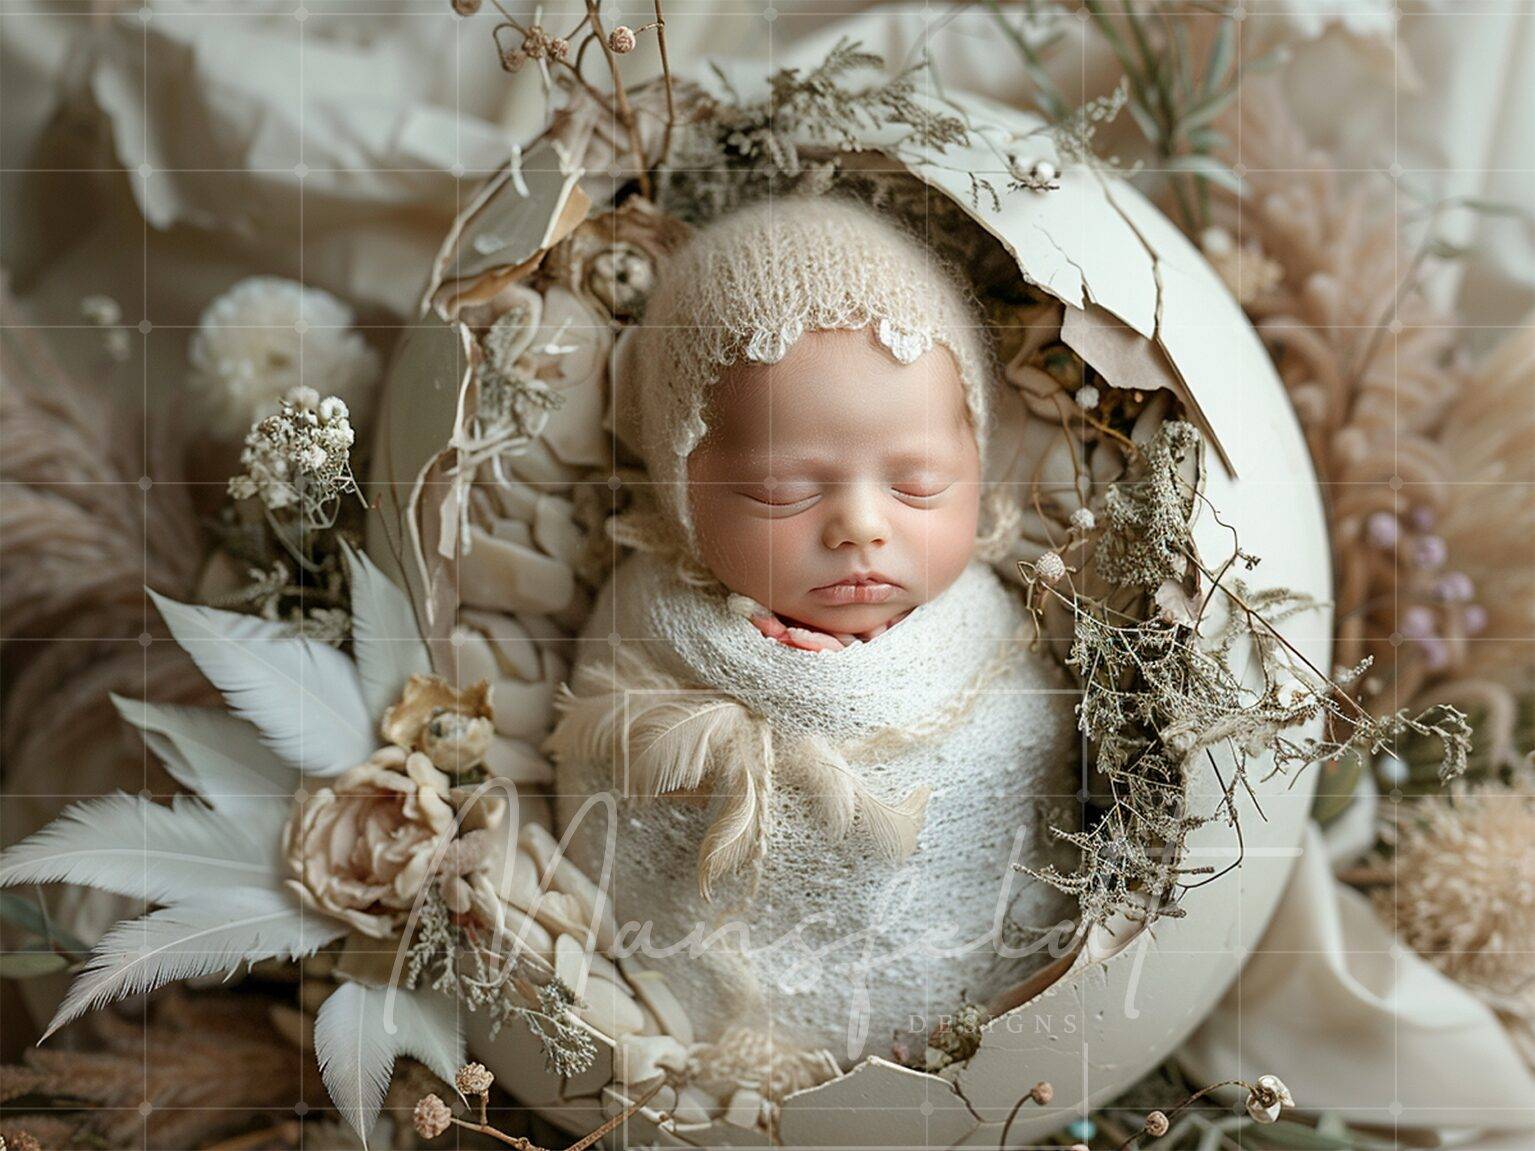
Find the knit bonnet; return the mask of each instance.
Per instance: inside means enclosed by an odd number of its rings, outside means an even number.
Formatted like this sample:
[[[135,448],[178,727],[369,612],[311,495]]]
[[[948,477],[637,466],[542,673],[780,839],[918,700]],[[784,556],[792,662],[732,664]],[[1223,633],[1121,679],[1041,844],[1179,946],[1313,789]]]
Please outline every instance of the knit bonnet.
[[[718,219],[695,234],[664,262],[626,358],[630,366],[616,398],[621,432],[644,459],[664,521],[677,530],[685,553],[697,561],[699,553],[688,503],[687,458],[706,435],[709,392],[725,368],[735,362],[777,363],[808,330],[874,328],[877,338],[901,364],[909,364],[936,344],[947,348],[956,360],[981,458],[985,462],[993,371],[989,339],[956,273],[911,232],[862,205],[840,198],[795,196],[761,200]]]

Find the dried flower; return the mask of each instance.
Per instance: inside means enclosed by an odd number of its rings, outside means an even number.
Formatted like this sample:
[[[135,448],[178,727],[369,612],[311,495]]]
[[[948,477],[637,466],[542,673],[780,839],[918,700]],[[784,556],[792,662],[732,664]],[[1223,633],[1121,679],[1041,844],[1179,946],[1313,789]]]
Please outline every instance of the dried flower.
[[[1065,562],[1058,553],[1052,551],[1044,553],[1035,563],[1034,568],[1036,576],[1047,584],[1053,585],[1063,578],[1067,572]]]
[[[636,33],[628,26],[618,25],[610,32],[608,40],[609,49],[615,54],[626,54],[634,50],[637,44]]]
[[[494,740],[490,681],[483,680],[463,690],[455,689],[440,677],[416,674],[409,679],[400,700],[386,710],[382,719],[381,732],[386,740],[400,748],[424,753],[437,768],[459,775],[480,764]]]
[[[1400,540],[1401,532],[1400,522],[1391,512],[1378,511],[1371,514],[1365,521],[1365,535],[1371,545],[1382,550],[1390,550],[1395,548]]]
[[[1284,268],[1280,263],[1268,257],[1255,242],[1239,248],[1225,229],[1217,226],[1206,230],[1201,237],[1201,245],[1208,260],[1239,302],[1244,305],[1250,304],[1271,292],[1283,282]]]
[[[465,17],[472,16],[478,13],[482,4],[482,0],[452,0],[453,11],[458,15]]]
[[[1033,1102],[1042,1106],[1047,1105],[1052,1101],[1054,1094],[1053,1085],[1046,1081],[1040,1081],[1030,1091],[1030,1097]]]
[[[1144,1124],[1144,1128],[1147,1134],[1154,1138],[1160,1138],[1168,1132],[1170,1124],[1167,1115],[1159,1110],[1154,1110],[1147,1114]]]
[[[434,1139],[447,1131],[452,1123],[452,1111],[442,1099],[435,1094],[428,1094],[417,1103],[413,1112],[413,1125],[416,1132],[425,1139]]]
[[[1085,534],[1094,530],[1096,526],[1096,518],[1092,510],[1086,507],[1081,507],[1072,512],[1069,521],[1070,527],[1077,532]]]
[[[1074,399],[1078,406],[1085,411],[1097,408],[1101,400],[1100,390],[1095,385],[1085,384],[1074,393]]]
[[[1443,566],[1448,557],[1447,545],[1441,537],[1434,535],[1418,536],[1413,542],[1411,549],[1411,560],[1414,566],[1424,571],[1434,571]]]
[[[81,317],[91,324],[105,329],[105,345],[109,356],[117,363],[127,362],[131,355],[131,339],[127,330],[120,326],[123,318],[121,307],[114,298],[104,295],[92,295],[81,299]]]
[[[1497,1000],[1535,1002],[1535,855],[1528,847],[1535,838],[1535,800],[1501,785],[1488,785],[1455,797],[1431,796],[1399,809],[1387,833],[1393,844],[1392,867],[1396,882],[1374,891],[1375,908],[1405,942],[1443,973]]]
[[[279,403],[279,413],[260,420],[248,432],[240,460],[245,471],[229,480],[228,492],[235,500],[258,498],[270,513],[292,508],[308,528],[322,530],[333,525],[339,502],[346,493],[361,493],[350,464],[350,450],[355,440],[347,406],[334,395],[321,401],[312,388],[295,387]]]
[[[234,439],[272,409],[280,397],[308,381],[322,382],[327,392],[339,397],[363,419],[371,405],[371,390],[379,374],[379,357],[360,333],[353,331],[354,314],[342,301],[327,292],[277,277],[255,276],[241,281],[205,309],[188,348],[192,368],[188,383],[204,409],[209,429],[220,438]]]
[[[1259,1078],[1258,1083],[1251,1088],[1246,1104],[1247,1113],[1259,1124],[1271,1124],[1277,1121],[1284,1106],[1295,1107],[1294,1100],[1286,1086],[1276,1076],[1266,1075]]]
[[[494,1076],[482,1063],[468,1063],[460,1068],[455,1076],[455,1085],[460,1092],[467,1096],[483,1095],[489,1091],[494,1082]]]
[[[588,289],[614,316],[624,316],[636,313],[650,293],[654,280],[654,268],[651,260],[639,247],[626,243],[619,243],[593,257],[588,278]]]
[[[427,880],[433,857],[454,828],[454,811],[449,800],[452,782],[423,755],[391,747],[376,752],[369,761],[342,774],[332,785],[297,800],[284,834],[283,847],[292,877],[288,883],[306,905],[349,922],[356,931],[374,938],[387,938],[403,922]]]

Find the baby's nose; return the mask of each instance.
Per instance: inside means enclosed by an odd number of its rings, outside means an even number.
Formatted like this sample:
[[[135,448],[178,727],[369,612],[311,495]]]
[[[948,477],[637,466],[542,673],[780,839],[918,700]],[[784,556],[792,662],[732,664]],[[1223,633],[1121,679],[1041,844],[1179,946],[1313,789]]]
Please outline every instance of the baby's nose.
[[[848,543],[858,547],[876,546],[888,541],[890,525],[882,506],[883,490],[874,484],[850,483],[839,487],[833,499],[832,513],[826,522],[823,538],[826,546],[834,550]]]

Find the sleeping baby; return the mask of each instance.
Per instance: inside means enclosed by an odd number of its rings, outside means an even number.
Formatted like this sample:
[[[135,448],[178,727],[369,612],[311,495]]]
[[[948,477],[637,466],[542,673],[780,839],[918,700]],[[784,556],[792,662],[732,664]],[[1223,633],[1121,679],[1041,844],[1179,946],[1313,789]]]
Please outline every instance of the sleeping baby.
[[[780,198],[744,207],[699,231],[663,268],[616,385],[616,425],[647,463],[649,508],[614,521],[614,537],[637,548],[601,590],[547,746],[556,761],[559,830],[579,818],[568,853],[592,878],[608,877],[621,951],[662,972],[720,1065],[790,1090],[869,1053],[888,1054],[894,1035],[924,1031],[968,1001],[983,1003],[1049,961],[1069,932],[1075,902],[1013,866],[1075,866],[1051,826],[1075,830],[1077,776],[1072,695],[1049,661],[1031,649],[1023,604],[977,552],[995,520],[984,482],[993,364],[984,330],[957,278],[914,235],[849,200]],[[614,819],[590,808],[590,796],[610,796]]]

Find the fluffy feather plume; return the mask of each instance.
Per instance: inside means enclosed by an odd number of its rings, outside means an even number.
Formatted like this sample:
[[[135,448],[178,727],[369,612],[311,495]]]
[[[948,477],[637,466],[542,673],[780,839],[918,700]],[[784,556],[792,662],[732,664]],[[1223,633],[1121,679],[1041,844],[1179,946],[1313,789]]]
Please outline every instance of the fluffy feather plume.
[[[261,888],[276,890],[283,871],[280,820],[260,820],[261,839],[252,836],[249,825],[222,814],[187,796],[177,797],[168,807],[137,796],[117,795],[76,803],[50,824],[0,856],[0,886],[60,882],[112,892],[142,902],[171,903],[219,890]],[[278,803],[267,805],[280,817],[286,813]]]
[[[325,644],[294,634],[287,625],[216,609],[178,603],[152,592],[154,601],[178,643],[187,650],[202,671],[224,695],[234,713],[254,724],[269,747],[296,770],[319,776],[334,776],[367,760],[380,743],[356,666],[348,656]]]
[[[612,663],[582,664],[557,693],[555,705],[560,717],[542,749],[559,761],[607,763],[623,773],[623,794],[633,797],[709,791],[716,801],[717,814],[700,848],[699,885],[706,900],[717,880],[760,857],[767,846],[769,799],[777,778],[804,794],[833,841],[860,826],[882,856],[898,862],[915,849],[930,791],[919,787],[894,804],[872,794],[841,752],[822,737],[809,737],[778,747],[770,724],[738,701],[710,688],[687,685],[653,664],[635,645],[620,646]]]
[[[137,920],[119,923],[99,942],[85,971],[75,980],[48,1029],[48,1036],[81,1014],[124,996],[151,991],[167,983],[211,975],[224,975],[266,958],[301,958],[346,933],[345,924],[305,910],[286,892],[246,889],[214,891],[156,911]]]
[[[441,1079],[451,1083],[456,1069],[464,1062],[464,1046],[456,1020],[457,1003],[451,998],[432,991],[416,993],[345,982],[322,1003],[315,1021],[315,1052],[326,1087],[343,1116],[365,1142],[382,1105],[396,1059],[403,1054],[416,1057]]]

